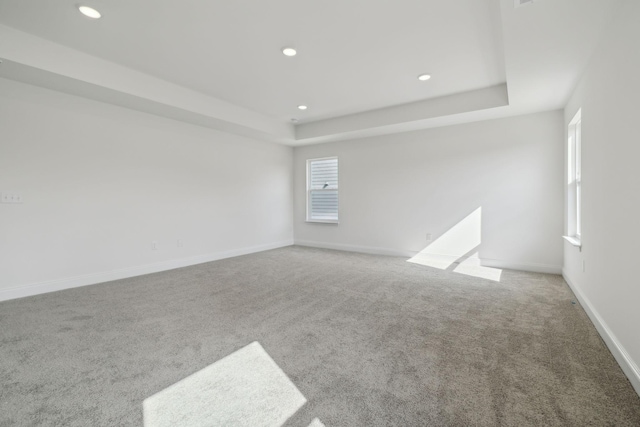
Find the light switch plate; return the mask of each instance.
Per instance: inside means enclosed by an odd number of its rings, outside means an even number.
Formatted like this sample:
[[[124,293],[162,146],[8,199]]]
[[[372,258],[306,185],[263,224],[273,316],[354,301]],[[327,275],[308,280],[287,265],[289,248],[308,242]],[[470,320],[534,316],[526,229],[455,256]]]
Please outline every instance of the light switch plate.
[[[0,198],[0,203],[12,204],[23,203],[23,198],[21,193],[15,192],[2,192]]]

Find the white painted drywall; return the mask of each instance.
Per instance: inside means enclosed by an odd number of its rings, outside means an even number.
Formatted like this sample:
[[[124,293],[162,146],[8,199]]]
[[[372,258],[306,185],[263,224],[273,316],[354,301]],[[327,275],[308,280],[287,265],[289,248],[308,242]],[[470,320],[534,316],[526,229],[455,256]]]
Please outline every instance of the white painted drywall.
[[[6,293],[8,289],[55,281],[57,289],[79,277],[92,276],[97,282],[106,277],[100,273],[126,270],[134,273],[139,266],[154,265],[158,267],[176,265],[292,243],[292,148],[224,133],[0,78],[0,191],[21,191],[24,204],[0,204],[0,294],[16,297],[20,292]],[[151,250],[152,241],[158,242],[158,250]],[[36,293],[46,289],[36,287]]]
[[[482,239],[479,256],[495,265],[530,270],[559,272],[562,266],[563,148],[562,136],[563,116],[561,110],[510,118],[383,136],[294,148],[294,222],[296,243],[390,254],[412,255],[428,246],[425,235],[430,232],[435,240],[481,206],[482,210]],[[336,225],[305,223],[305,163],[308,158],[339,156],[340,223]]]
[[[119,97],[125,94],[143,100],[150,101],[162,106],[178,108],[182,111],[234,124],[285,139],[293,138],[293,128],[290,124],[204,94],[131,69],[4,25],[0,25],[0,57],[50,73],[51,77],[47,83],[51,88],[62,90],[68,89],[65,84],[84,84],[84,96],[90,98],[98,95],[99,88],[110,90],[114,99],[126,104],[128,101]],[[69,78],[64,85],[56,80],[62,76]],[[22,78],[31,79],[25,71]]]
[[[640,176],[637,171],[640,154],[638,123],[640,116],[640,78],[640,50],[637,45],[640,38],[640,2],[633,0],[622,1],[614,20],[608,28],[583,77],[565,109],[565,136],[568,124],[578,109],[582,107],[582,187],[583,191],[582,220],[582,251],[568,243],[564,245],[564,274],[591,313],[593,322],[608,336],[603,336],[639,393],[640,389],[640,300],[636,242],[640,240]]]

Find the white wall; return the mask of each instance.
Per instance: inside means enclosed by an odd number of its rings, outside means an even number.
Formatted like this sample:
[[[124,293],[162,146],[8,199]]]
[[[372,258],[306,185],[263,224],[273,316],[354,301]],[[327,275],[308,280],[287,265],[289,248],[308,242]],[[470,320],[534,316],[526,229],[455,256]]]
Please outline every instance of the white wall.
[[[296,243],[318,246],[394,254],[411,255],[427,247],[426,234],[431,232],[436,239],[478,208],[482,207],[482,240],[479,256],[494,265],[529,270],[559,272],[562,266],[563,154],[562,130],[563,118],[561,110],[537,114],[378,137],[294,148],[294,222]],[[305,223],[305,159],[338,155],[340,180],[340,225]]]
[[[7,80],[0,78],[0,191],[20,190],[24,198],[24,204],[0,204],[0,300],[51,290],[129,276],[292,243],[292,148],[253,140]],[[151,250],[151,241],[158,241],[159,250]],[[178,247],[178,238],[184,246]]]
[[[640,179],[638,164],[640,149],[638,132],[640,85],[640,50],[637,45],[640,37],[640,3],[636,0],[622,1],[616,17],[606,32],[587,69],[565,110],[565,128],[578,109],[582,107],[582,178],[583,196],[582,251],[566,243],[564,247],[564,275],[573,288],[636,389],[640,394],[640,282],[637,265],[638,251],[636,242],[640,241]]]

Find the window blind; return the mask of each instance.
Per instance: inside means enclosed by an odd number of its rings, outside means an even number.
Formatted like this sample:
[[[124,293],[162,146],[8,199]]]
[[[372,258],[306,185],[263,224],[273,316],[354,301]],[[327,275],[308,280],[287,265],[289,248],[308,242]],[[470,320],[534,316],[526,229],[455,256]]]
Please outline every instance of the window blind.
[[[338,158],[327,158],[325,159],[313,159],[308,161],[308,201],[307,220],[311,221],[338,222]]]

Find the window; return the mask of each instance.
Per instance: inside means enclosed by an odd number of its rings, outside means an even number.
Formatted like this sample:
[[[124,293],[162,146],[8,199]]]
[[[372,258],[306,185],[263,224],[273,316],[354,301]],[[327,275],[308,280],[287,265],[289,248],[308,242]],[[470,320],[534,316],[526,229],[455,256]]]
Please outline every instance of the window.
[[[581,170],[582,135],[581,128],[581,110],[579,110],[569,124],[568,133],[568,184],[569,188],[568,195],[568,234],[573,237],[580,242],[582,225],[581,211],[582,195]]]
[[[313,222],[338,223],[338,160],[336,156],[330,158],[324,158],[307,160],[307,221]]]

